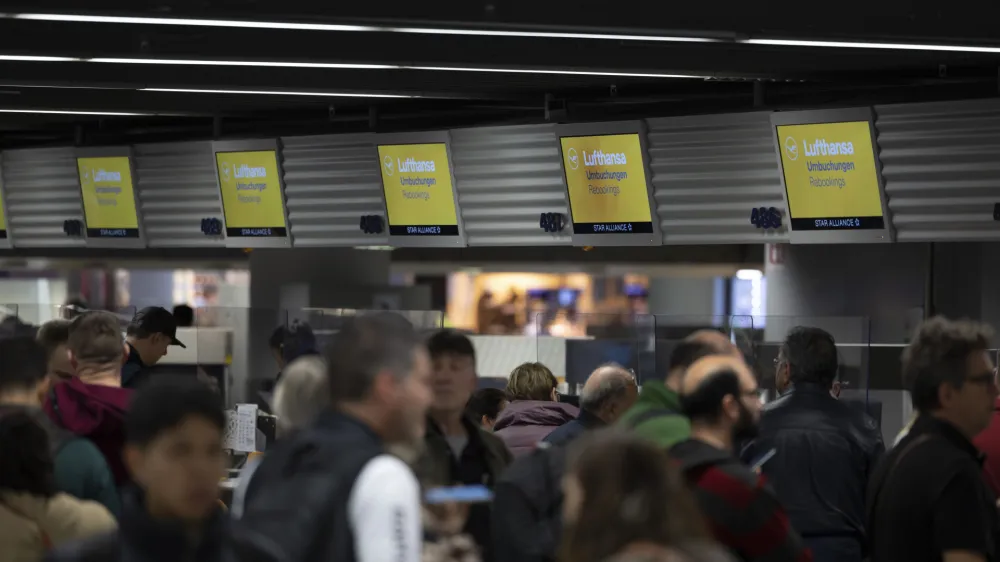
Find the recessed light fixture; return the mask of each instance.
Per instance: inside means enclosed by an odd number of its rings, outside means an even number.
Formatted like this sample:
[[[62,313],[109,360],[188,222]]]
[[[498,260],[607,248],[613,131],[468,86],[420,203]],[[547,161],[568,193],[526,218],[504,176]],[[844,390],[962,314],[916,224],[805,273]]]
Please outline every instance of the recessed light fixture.
[[[244,90],[200,89],[164,88],[140,88],[139,91],[156,92],[181,93],[227,94],[268,95],[303,96],[332,97],[365,98],[414,98],[418,96],[391,94],[355,93],[310,92],[294,91],[268,91]]]

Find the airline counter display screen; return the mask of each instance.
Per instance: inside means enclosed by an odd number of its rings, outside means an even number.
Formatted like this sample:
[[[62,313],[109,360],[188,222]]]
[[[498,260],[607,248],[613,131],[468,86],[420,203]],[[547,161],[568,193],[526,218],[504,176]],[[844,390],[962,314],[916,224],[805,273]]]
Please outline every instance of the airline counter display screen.
[[[260,238],[279,238],[287,236],[287,231],[283,196],[276,152],[271,150],[259,151],[217,152],[216,157],[222,197],[227,237]]]
[[[378,145],[378,153],[390,236],[459,236],[459,230],[450,168],[446,143],[429,143],[425,144],[408,144]]]
[[[77,161],[86,227],[87,238],[116,239],[140,238],[130,160],[129,156],[111,156],[109,157],[79,157]]]
[[[563,137],[560,139],[574,234],[650,234],[654,233],[649,198],[646,174],[639,135],[632,134]]]
[[[851,121],[830,123],[782,125],[776,127],[781,163],[788,203],[792,231],[878,230],[886,228],[869,121]]]

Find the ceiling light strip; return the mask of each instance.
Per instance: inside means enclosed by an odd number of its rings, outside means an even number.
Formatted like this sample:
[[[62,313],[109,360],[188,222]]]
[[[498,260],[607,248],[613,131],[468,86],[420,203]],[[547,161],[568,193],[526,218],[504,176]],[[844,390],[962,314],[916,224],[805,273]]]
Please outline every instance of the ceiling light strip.
[[[365,98],[389,98],[402,99],[415,98],[420,96],[392,94],[354,93],[313,92],[291,91],[267,91],[243,90],[199,89],[162,88],[140,88],[139,91],[153,92],[184,93],[225,94],[270,95],[303,96],[330,97]]]
[[[492,37],[541,38],[626,41],[679,42],[711,43],[725,41],[720,38],[631,34],[586,33],[582,32],[558,32],[523,30],[500,30],[465,28],[409,27],[378,25],[362,25],[234,20],[222,20],[187,18],[174,18],[65,14],[19,13],[1,13],[0,17],[7,19],[62,22],[184,26],[309,31],[346,32],[371,32]]]
[[[101,116],[152,116],[156,114],[129,112],[88,111],[56,110],[24,109],[0,109],[0,113],[38,114],[74,115]]]
[[[743,44],[771,46],[796,47],[837,48],[879,50],[902,50],[944,52],[990,53],[1000,53],[1000,47],[991,47],[968,45],[947,45],[870,42],[832,41],[808,40],[774,39],[762,38],[758,39],[744,39],[737,41]]]

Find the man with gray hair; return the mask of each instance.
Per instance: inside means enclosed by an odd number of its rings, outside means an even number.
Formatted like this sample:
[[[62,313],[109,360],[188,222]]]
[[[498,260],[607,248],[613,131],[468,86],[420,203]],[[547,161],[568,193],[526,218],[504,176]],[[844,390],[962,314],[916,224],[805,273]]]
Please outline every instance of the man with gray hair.
[[[577,418],[552,431],[543,441],[554,446],[566,445],[587,431],[613,424],[634,404],[638,397],[638,387],[634,375],[621,365],[610,363],[598,367],[585,382],[580,399],[580,413]]]
[[[559,514],[563,499],[561,483],[565,470],[568,446],[573,440],[587,432],[612,424],[636,401],[639,392],[632,372],[617,364],[606,364],[597,368],[586,381],[581,398],[581,412],[578,418],[561,426],[547,436],[536,450],[515,460],[497,483],[493,511],[494,562],[543,562],[555,559],[561,533]]]

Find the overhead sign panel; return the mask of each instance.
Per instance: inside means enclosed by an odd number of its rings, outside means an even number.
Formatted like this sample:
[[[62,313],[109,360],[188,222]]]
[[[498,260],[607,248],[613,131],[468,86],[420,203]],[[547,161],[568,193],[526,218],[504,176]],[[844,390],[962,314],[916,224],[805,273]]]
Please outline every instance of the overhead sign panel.
[[[215,143],[217,169],[223,207],[227,245],[245,247],[288,246],[287,219],[281,170],[275,141],[245,141],[247,142]]]
[[[560,145],[574,235],[574,245],[661,245],[658,223],[654,216],[643,138],[640,124],[596,125],[574,125],[560,128]],[[573,134],[579,132],[600,131],[610,129],[612,134]],[[632,132],[616,132],[624,129]]]
[[[464,244],[457,206],[446,132],[409,135],[393,135],[381,138],[377,148],[390,241],[396,246],[451,246]]]
[[[8,226],[6,220],[6,209],[5,207],[6,203],[4,195],[0,194],[0,247],[5,248],[11,247],[10,239],[8,233]]]
[[[886,203],[877,153],[870,109],[784,113],[775,114],[772,119],[775,131],[775,140],[787,204],[792,242],[889,242],[891,238],[885,213]]]
[[[130,148],[114,148],[77,149],[78,176],[83,206],[86,238],[89,245],[112,247],[134,247],[143,245],[139,216],[137,212],[137,201]]]

